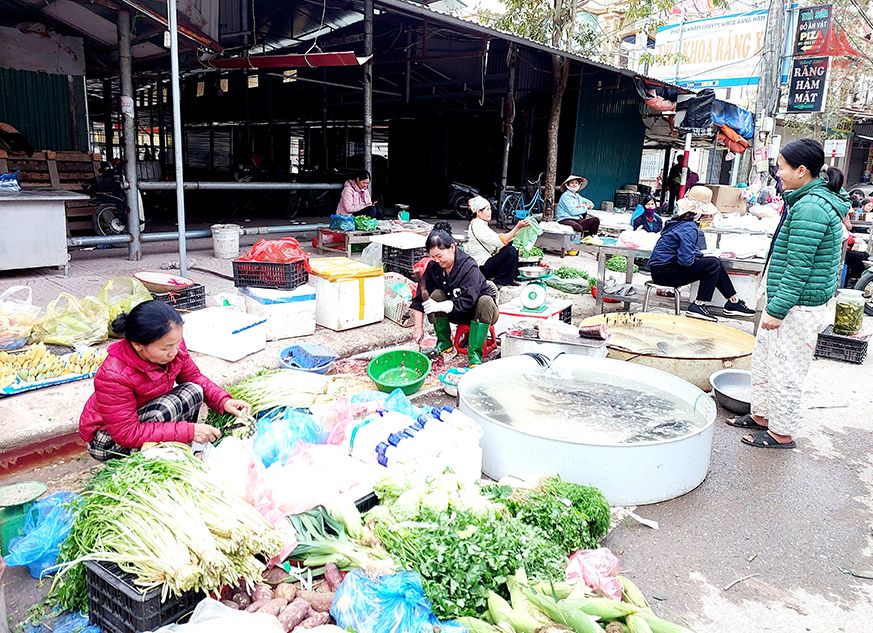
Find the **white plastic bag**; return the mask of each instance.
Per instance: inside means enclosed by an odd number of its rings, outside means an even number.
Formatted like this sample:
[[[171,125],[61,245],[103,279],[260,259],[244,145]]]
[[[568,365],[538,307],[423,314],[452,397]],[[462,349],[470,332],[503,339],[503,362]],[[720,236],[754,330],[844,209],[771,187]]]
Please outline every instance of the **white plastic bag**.
[[[186,624],[172,624],[157,629],[153,633],[238,633],[242,631],[249,633],[284,633],[284,629],[275,616],[265,613],[251,613],[232,609],[211,598],[204,598],[196,607],[190,621]]]
[[[0,350],[16,349],[25,345],[30,335],[37,316],[41,308],[32,304],[32,289],[27,286],[12,286],[0,295]],[[26,290],[26,299],[12,298],[12,295]]]
[[[226,292],[216,294],[212,298],[212,302],[214,306],[229,308],[241,312],[246,312],[245,298],[242,296],[237,294]]]
[[[362,252],[361,257],[362,262],[367,265],[377,267],[382,266],[382,244],[374,242],[366,246]]]

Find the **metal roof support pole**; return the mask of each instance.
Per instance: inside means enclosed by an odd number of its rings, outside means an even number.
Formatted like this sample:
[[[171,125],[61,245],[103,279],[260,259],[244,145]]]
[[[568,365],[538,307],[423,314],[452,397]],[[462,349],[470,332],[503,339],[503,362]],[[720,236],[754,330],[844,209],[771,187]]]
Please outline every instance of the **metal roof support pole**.
[[[516,43],[510,43],[507,52],[507,63],[509,71],[506,101],[504,116],[504,142],[499,197],[499,207],[503,203],[507,183],[510,148],[512,144],[516,103],[515,98],[515,91],[518,48]]]
[[[105,141],[104,150],[104,160],[111,163],[113,156],[114,128],[112,120],[112,79],[103,79],[103,96]]]
[[[364,0],[364,55],[370,58],[364,66],[364,92],[363,96],[364,104],[363,123],[364,131],[364,169],[371,172],[372,168],[372,138],[373,116],[373,61],[372,57],[374,48],[373,39],[374,0]],[[371,191],[372,189],[372,178],[371,180]]]
[[[164,98],[164,81],[161,73],[158,73],[157,86],[158,112],[158,125],[161,171],[161,177],[166,179],[168,163],[166,153],[166,134],[165,121]]]
[[[129,260],[139,261],[143,258],[140,236],[140,220],[138,200],[136,168],[137,160],[136,137],[137,129],[135,117],[132,69],[132,62],[130,20],[130,13],[126,11],[119,11],[117,27],[119,46],[119,58],[121,93],[121,105],[126,187],[125,191],[128,214],[128,231],[132,238],[129,248]]]
[[[171,86],[172,102],[173,144],[175,176],[179,242],[180,273],[183,277],[187,276],[186,232],[182,151],[182,127],[180,101],[181,97],[179,75],[179,52],[177,22],[177,5],[176,0],[168,0],[168,24],[170,36]]]

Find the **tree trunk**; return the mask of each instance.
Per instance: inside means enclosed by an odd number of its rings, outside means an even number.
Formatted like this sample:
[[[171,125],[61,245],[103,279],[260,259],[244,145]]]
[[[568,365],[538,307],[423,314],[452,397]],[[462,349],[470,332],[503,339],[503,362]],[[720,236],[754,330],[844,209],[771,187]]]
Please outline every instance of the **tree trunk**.
[[[551,109],[548,127],[547,150],[547,165],[544,188],[545,210],[543,220],[552,221],[556,216],[554,200],[554,196],[557,173],[558,134],[561,112],[562,99],[566,88],[569,69],[569,60],[559,55],[552,55],[552,64],[554,84]]]

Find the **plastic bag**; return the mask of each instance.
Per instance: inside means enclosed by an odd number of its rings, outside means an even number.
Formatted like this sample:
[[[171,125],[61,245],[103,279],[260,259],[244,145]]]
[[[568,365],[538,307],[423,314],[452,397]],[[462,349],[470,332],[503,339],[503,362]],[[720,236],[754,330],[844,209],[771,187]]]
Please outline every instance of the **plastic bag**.
[[[542,234],[543,230],[535,218],[529,217],[530,225],[526,227],[522,227],[516,234],[513,240],[513,245],[521,252],[526,252],[531,250],[536,244],[538,236]]]
[[[351,402],[347,397],[341,397],[334,401],[327,403],[315,403],[309,408],[313,415],[320,419],[324,427],[329,433],[326,443],[341,446],[347,445],[346,437],[348,428],[354,423],[353,410]]]
[[[574,278],[562,279],[553,276],[545,281],[546,285],[562,292],[573,294],[587,294],[591,292],[592,282],[583,278]]]
[[[21,188],[17,178],[21,170],[16,170],[15,172],[11,173],[0,174],[0,191],[9,192],[16,192],[21,191]]]
[[[224,292],[211,296],[212,304],[218,307],[228,308],[240,312],[246,312],[246,307],[245,298],[242,296],[228,292]]]
[[[356,230],[355,220],[353,216],[336,214],[330,216],[330,229],[334,229],[348,231],[352,231]]]
[[[156,629],[153,633],[237,633],[242,630],[248,633],[284,633],[284,629],[275,616],[265,613],[250,613],[230,608],[211,598],[205,598],[198,603],[190,620],[185,624],[172,624]]]
[[[378,229],[378,220],[365,215],[354,216],[355,224],[355,229],[359,231],[374,231]]]
[[[248,261],[282,263],[304,262],[307,272],[311,272],[309,261],[309,254],[301,250],[298,240],[292,237],[284,237],[279,240],[271,240],[261,239],[252,246],[251,250],[236,261]]]
[[[364,264],[377,267],[382,266],[382,244],[374,242],[364,248],[361,255],[361,260]]]
[[[108,339],[109,310],[105,303],[96,297],[90,295],[80,299],[66,293],[62,293],[49,304],[45,315],[34,324],[31,339],[39,342],[70,346],[79,345],[93,345]]]
[[[567,581],[581,580],[584,584],[595,589],[599,589],[606,597],[616,600],[621,600],[622,586],[618,577],[619,569],[619,561],[608,548],[599,548],[592,550],[581,550],[570,556],[565,572]]]
[[[308,444],[322,444],[327,440],[329,433],[324,429],[322,422],[304,410],[283,407],[272,409],[258,421],[257,433],[253,442],[253,450],[264,466],[268,467],[275,463],[284,464],[294,452],[299,441]]]
[[[27,286],[12,286],[0,295],[0,350],[16,349],[26,345],[41,307],[32,305],[32,289]],[[26,299],[15,298],[11,296],[22,291],[27,291]]]
[[[39,579],[48,570],[56,565],[61,543],[69,536],[73,521],[72,508],[66,506],[78,498],[72,492],[56,492],[32,505],[26,517],[23,530],[24,536],[11,539],[9,545],[9,555],[4,559],[9,566],[27,565],[32,577]]]
[[[432,611],[432,607],[424,593],[418,573],[406,572],[383,576],[375,580],[369,579],[362,570],[357,569],[349,572],[336,592],[330,613],[340,628],[361,633],[413,633],[436,630],[446,633],[465,633],[467,629],[455,621],[439,621]]]
[[[387,411],[393,411],[413,418],[417,418],[418,412],[404,392],[400,388],[396,388],[389,396],[384,403],[384,409]]]
[[[96,625],[89,626],[89,617],[79,612],[68,612],[61,615],[48,623],[44,623],[56,615],[61,609],[56,609],[43,618],[39,625],[35,626],[25,627],[25,633],[101,633],[100,627]]]
[[[153,299],[152,295],[140,281],[131,277],[121,277],[107,282],[103,287],[98,295],[98,299],[105,303],[109,312],[109,322],[108,335],[120,338],[111,329],[111,322],[121,313],[129,313],[134,306]]]

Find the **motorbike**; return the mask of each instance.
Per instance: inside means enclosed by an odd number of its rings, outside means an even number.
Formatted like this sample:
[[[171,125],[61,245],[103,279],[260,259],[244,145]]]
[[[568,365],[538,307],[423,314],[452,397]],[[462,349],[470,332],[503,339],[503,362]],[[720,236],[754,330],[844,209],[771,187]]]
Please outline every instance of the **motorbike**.
[[[308,216],[325,216],[334,213],[339,203],[341,195],[341,189],[303,189],[293,191],[289,203],[289,208],[293,208],[293,215],[289,214],[291,219],[301,212]],[[334,169],[317,169],[301,174],[296,181],[303,183],[321,183],[342,184],[347,180],[354,177],[354,172]]]
[[[451,182],[450,187],[449,204],[450,210],[454,213],[457,218],[464,220],[472,220],[473,214],[469,207],[469,200],[474,197],[482,195],[482,190],[472,186],[457,182]],[[494,211],[498,206],[496,199],[490,197],[486,197]]]
[[[125,234],[128,229],[128,207],[125,192],[122,185],[123,175],[123,163],[119,162],[114,165],[108,164],[104,167],[100,176],[82,185],[83,190],[91,196],[91,203],[95,208],[92,218],[92,226],[97,235],[107,236]],[[140,226],[141,231],[145,228],[144,212],[142,195],[137,191],[139,204]]]
[[[279,210],[289,219],[296,217],[299,207],[294,204],[294,191],[274,190],[261,191],[255,190],[234,190],[228,198],[228,213],[230,217],[255,209]],[[238,164],[232,173],[233,179],[237,182],[289,182],[293,179],[288,172],[271,164],[254,153],[247,157],[245,164]]]

